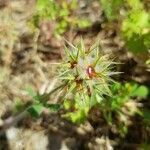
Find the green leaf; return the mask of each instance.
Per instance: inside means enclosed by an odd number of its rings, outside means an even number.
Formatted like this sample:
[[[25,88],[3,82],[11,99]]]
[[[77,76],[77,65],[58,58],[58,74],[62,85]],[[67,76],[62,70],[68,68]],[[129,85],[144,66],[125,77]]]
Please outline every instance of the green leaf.
[[[106,0],[100,0],[102,7],[107,18],[107,19],[111,21],[117,18],[119,11],[119,10],[123,3],[123,0],[110,0],[112,1]]]
[[[31,114],[30,115],[34,117],[39,117],[40,116],[42,112],[44,107],[43,106],[42,104],[36,104],[32,105],[27,111]]]
[[[79,111],[68,113],[64,116],[68,118],[74,123],[78,123],[76,124],[80,123],[83,123],[85,120],[87,116],[87,112],[84,110],[77,110]]]
[[[133,9],[138,10],[143,8],[143,2],[142,4],[140,0],[127,0],[128,5]]]
[[[69,10],[65,9],[61,9],[63,10],[60,10],[59,16],[62,17],[68,16],[69,14]]]
[[[26,89],[27,92],[29,96],[31,96],[33,98],[38,94],[33,90],[34,89],[30,86],[29,85]]]
[[[23,111],[26,107],[26,105],[20,100],[22,99],[16,98],[14,102],[15,103],[14,112],[15,113]]]
[[[50,0],[37,0],[37,10],[40,11],[47,7],[48,3],[49,5]]]
[[[150,111],[148,110],[144,110],[143,113],[144,120],[150,121]]]
[[[149,41],[150,37],[149,27],[150,25],[150,15],[143,9],[138,9],[134,10],[134,9],[130,11],[128,16],[124,19],[122,23],[122,27],[123,37],[125,38],[128,49],[132,51],[138,53],[136,52],[140,52],[147,51],[149,49],[150,43]]]
[[[47,104],[45,107],[53,111],[57,111],[61,108],[60,104]]]
[[[45,102],[49,100],[49,94],[45,93],[41,95],[40,95],[38,92],[34,98],[35,100],[40,102],[42,102],[40,101]]]
[[[79,28],[87,28],[87,27],[91,26],[91,22],[89,20],[85,19],[80,19],[79,21],[78,19],[78,24]]]
[[[145,40],[144,36],[140,35],[140,36],[137,34],[133,34],[131,38],[127,40],[126,41],[127,46],[129,50],[135,53],[144,52],[145,52],[149,49],[148,48],[145,43],[146,39]]]
[[[126,133],[127,135],[128,130],[127,126],[123,123],[120,123],[119,126],[119,131],[122,137],[125,137]]]
[[[144,98],[148,96],[149,92],[148,88],[145,86],[140,86],[130,95],[133,96],[140,97]]]
[[[63,106],[65,110],[69,110],[71,107],[73,103],[73,100],[71,103],[71,100],[64,100],[63,105]]]

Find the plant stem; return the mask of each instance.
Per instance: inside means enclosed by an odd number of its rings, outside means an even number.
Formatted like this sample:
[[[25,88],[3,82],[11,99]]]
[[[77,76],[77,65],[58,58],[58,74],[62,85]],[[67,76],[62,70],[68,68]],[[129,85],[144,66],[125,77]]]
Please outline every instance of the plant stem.
[[[2,136],[5,132],[6,130],[12,126],[16,125],[17,123],[28,115],[28,111],[27,110],[31,107],[32,107],[33,104],[31,104],[31,105],[27,107],[24,111],[13,117],[12,116],[5,120],[4,122],[0,127],[0,136]],[[63,84],[55,88],[51,91],[48,93],[47,92],[47,96],[50,96],[51,95],[58,90],[66,86],[68,84],[66,83]]]

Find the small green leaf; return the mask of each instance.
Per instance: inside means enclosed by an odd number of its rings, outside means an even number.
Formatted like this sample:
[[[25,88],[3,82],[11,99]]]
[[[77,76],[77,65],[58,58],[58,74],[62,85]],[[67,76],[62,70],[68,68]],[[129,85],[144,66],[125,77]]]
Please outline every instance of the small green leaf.
[[[144,120],[150,121],[150,111],[148,110],[144,110],[143,113]]]
[[[29,86],[26,88],[26,92],[29,93],[27,94],[33,98],[35,97],[37,93],[35,92],[31,86]]]
[[[39,93],[35,95],[37,96],[34,97],[35,100],[41,102],[41,101],[44,102],[49,100],[49,94],[45,93],[41,95]]]
[[[22,99],[16,98],[14,103],[15,103],[14,109],[14,113],[20,112],[24,110],[26,105],[20,100]]]
[[[42,112],[44,107],[42,106],[44,105],[39,104],[35,104],[33,105],[27,110],[30,114],[31,116],[35,117],[39,117],[40,116]]]
[[[57,111],[61,108],[60,104],[47,104],[45,107],[53,111]]]
[[[101,4],[101,5],[108,20],[113,21],[115,19],[117,19],[119,12],[119,10],[123,3],[123,0],[110,0],[112,1],[106,0],[100,0]]]
[[[37,10],[40,11],[47,7],[48,3],[49,5],[50,0],[37,0],[37,4],[36,4],[37,6]]]
[[[63,105],[63,106],[65,110],[69,110],[71,107],[73,102],[70,101],[72,100],[64,100]]]
[[[70,119],[73,123],[78,123],[76,124],[80,123],[83,123],[85,120],[87,116],[87,112],[84,110],[77,110],[79,111],[68,113],[66,114],[65,117]]]
[[[62,17],[68,16],[69,15],[69,11],[67,9],[64,9],[60,10],[59,16]]]
[[[127,39],[126,42],[127,46],[129,50],[135,53],[146,52],[148,48],[147,47],[144,42],[145,42],[145,39],[143,35],[133,34],[132,34],[131,38]]]
[[[86,28],[90,26],[91,24],[91,22],[89,20],[85,19],[80,19],[78,22],[79,29],[80,28]]]
[[[142,97],[144,98],[148,96],[149,92],[148,88],[145,86],[139,86],[131,95],[131,96]]]

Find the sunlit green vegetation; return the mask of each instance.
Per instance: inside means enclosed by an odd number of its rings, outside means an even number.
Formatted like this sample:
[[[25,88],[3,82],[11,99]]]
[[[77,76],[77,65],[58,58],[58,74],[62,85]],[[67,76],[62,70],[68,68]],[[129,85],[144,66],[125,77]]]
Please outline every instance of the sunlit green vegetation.
[[[107,136],[109,136],[109,131],[120,140],[116,142],[126,139],[131,133],[130,126],[136,126],[136,119],[140,121],[140,125],[145,132],[150,133],[150,116],[149,103],[150,89],[149,85],[150,59],[150,13],[144,0],[96,0],[90,3],[86,1],[82,3],[76,0],[36,0],[32,8],[33,9],[27,17],[21,17],[21,22],[17,21],[16,16],[12,13],[15,8],[12,4],[0,9],[0,93],[0,99],[5,102],[11,98],[11,103],[12,115],[19,115],[25,112],[33,119],[38,119],[42,117],[44,113],[54,113],[59,114],[60,118],[66,120],[72,125],[78,126],[83,125],[87,122],[101,126],[103,123],[107,128]],[[40,92],[39,88],[44,81],[48,81],[51,76],[56,83],[47,91]],[[149,137],[147,133],[138,145],[139,150],[149,150]],[[92,22],[90,14],[94,6],[94,11],[101,10],[101,14],[97,17],[95,22]],[[15,13],[21,14],[21,6],[17,4]],[[49,68],[55,65],[54,74]],[[83,10],[81,14],[76,12]],[[86,16],[82,15],[85,10]],[[95,119],[94,113],[98,114]],[[44,37],[46,41],[40,39]],[[22,25],[25,30],[21,29]],[[108,38],[105,34],[109,34]],[[23,79],[27,79],[28,83]],[[40,80],[40,75],[43,78]],[[115,40],[117,41],[113,46]],[[19,85],[15,84],[19,82]]]

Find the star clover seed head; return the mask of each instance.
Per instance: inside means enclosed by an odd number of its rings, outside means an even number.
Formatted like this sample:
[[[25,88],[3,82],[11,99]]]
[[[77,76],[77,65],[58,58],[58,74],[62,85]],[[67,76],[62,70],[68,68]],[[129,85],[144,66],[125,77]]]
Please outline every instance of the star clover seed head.
[[[95,45],[91,47],[87,52],[85,49],[85,47],[82,40],[81,41],[76,47],[70,43],[68,42],[67,41],[68,47],[65,47],[66,57],[64,61],[66,61],[61,65],[60,74],[60,78],[62,81],[67,83],[68,91],[73,94],[73,95],[77,93],[89,95],[90,99],[91,98],[95,97],[96,99],[100,98],[100,99],[105,95],[111,95],[111,90],[110,92],[109,86],[113,80],[111,77],[114,74],[118,74],[118,72],[116,72],[112,71],[113,67],[115,63],[111,59],[110,61],[109,55],[102,55],[100,52],[99,45]]]

